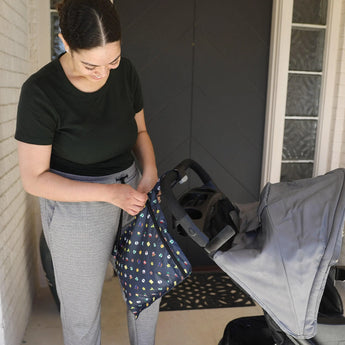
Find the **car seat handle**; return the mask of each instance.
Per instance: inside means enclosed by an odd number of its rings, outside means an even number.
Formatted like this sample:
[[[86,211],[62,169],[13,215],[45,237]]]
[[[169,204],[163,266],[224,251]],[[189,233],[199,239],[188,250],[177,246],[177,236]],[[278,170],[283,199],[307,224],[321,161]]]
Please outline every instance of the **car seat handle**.
[[[212,180],[210,176],[198,163],[191,159],[185,159],[174,168],[175,171],[177,171],[181,180],[185,175],[186,177],[187,170],[190,169],[194,171],[205,185],[212,188],[213,189],[218,190],[217,186],[215,184]]]
[[[160,183],[162,192],[161,199],[169,206],[169,210],[176,220],[177,223],[181,225],[192,239],[201,247],[205,247],[208,242],[208,237],[195,225],[193,221],[180,204],[173,193],[172,189],[181,179],[180,174],[176,169],[169,171],[161,177]]]

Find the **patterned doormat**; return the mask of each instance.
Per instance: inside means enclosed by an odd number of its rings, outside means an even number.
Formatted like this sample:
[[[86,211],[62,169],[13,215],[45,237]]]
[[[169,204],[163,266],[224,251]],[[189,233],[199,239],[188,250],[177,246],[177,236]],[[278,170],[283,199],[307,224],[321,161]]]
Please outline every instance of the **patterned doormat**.
[[[160,307],[161,311],[183,310],[187,310],[209,308],[219,308],[240,307],[255,306],[255,304],[249,296],[235,284],[228,275],[222,272],[193,272],[188,278],[164,296],[163,296]]]

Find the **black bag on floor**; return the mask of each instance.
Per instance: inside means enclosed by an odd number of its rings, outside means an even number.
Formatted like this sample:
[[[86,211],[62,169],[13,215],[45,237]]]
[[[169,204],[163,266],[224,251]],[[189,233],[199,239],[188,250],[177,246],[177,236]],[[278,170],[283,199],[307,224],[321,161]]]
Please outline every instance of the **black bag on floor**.
[[[51,254],[44,235],[43,231],[42,231],[40,239],[40,255],[43,269],[45,273],[48,285],[51,292],[53,296],[55,302],[58,308],[59,311],[60,309],[60,303],[57,292],[55,282],[55,278],[54,271]]]
[[[218,345],[259,345],[257,344],[273,345],[275,344],[272,337],[264,316],[260,316],[250,317],[245,317],[239,318],[229,322],[226,327],[224,331],[223,337]]]

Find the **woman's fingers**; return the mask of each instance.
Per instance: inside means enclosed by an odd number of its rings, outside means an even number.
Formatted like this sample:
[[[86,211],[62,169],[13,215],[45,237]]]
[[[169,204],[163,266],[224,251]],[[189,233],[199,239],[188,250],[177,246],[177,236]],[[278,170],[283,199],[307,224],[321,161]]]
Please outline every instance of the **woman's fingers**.
[[[145,206],[147,198],[147,194],[145,193],[139,192],[133,188],[129,185],[124,184],[120,185],[116,183],[113,187],[113,196],[112,203],[121,208],[125,211],[131,215],[135,215],[139,213]]]
[[[132,216],[136,216],[139,212],[140,213],[143,208],[139,209],[130,209],[127,211],[126,212]]]
[[[134,191],[136,192],[134,196],[135,201],[136,201],[138,206],[144,206],[148,197],[147,198],[147,194],[143,192],[139,192],[135,190]]]
[[[145,203],[143,204],[139,204],[133,205],[129,207],[127,213],[129,213],[131,215],[136,215],[144,209],[145,205]]]

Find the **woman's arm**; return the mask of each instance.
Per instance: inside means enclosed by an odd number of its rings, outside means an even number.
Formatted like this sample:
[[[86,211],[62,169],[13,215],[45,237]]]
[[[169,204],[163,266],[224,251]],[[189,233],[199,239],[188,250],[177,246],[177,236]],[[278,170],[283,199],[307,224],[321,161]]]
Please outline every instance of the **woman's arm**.
[[[49,171],[51,151],[51,145],[34,145],[18,141],[18,154],[20,171],[24,189],[29,193],[33,195],[57,201],[71,202],[94,201],[101,201],[113,204],[123,209],[131,215],[135,215],[144,207],[147,197],[145,193],[140,193],[128,185],[116,184],[105,184],[82,182],[68,179],[53,173]]]
[[[134,147],[134,153],[138,160],[141,166],[143,175],[137,189],[140,192],[148,193],[152,189],[156,183],[158,179],[157,170],[154,151],[152,143],[146,128],[145,120],[144,115],[144,110],[142,110],[136,114],[135,117],[138,129],[138,135],[136,143]]]

